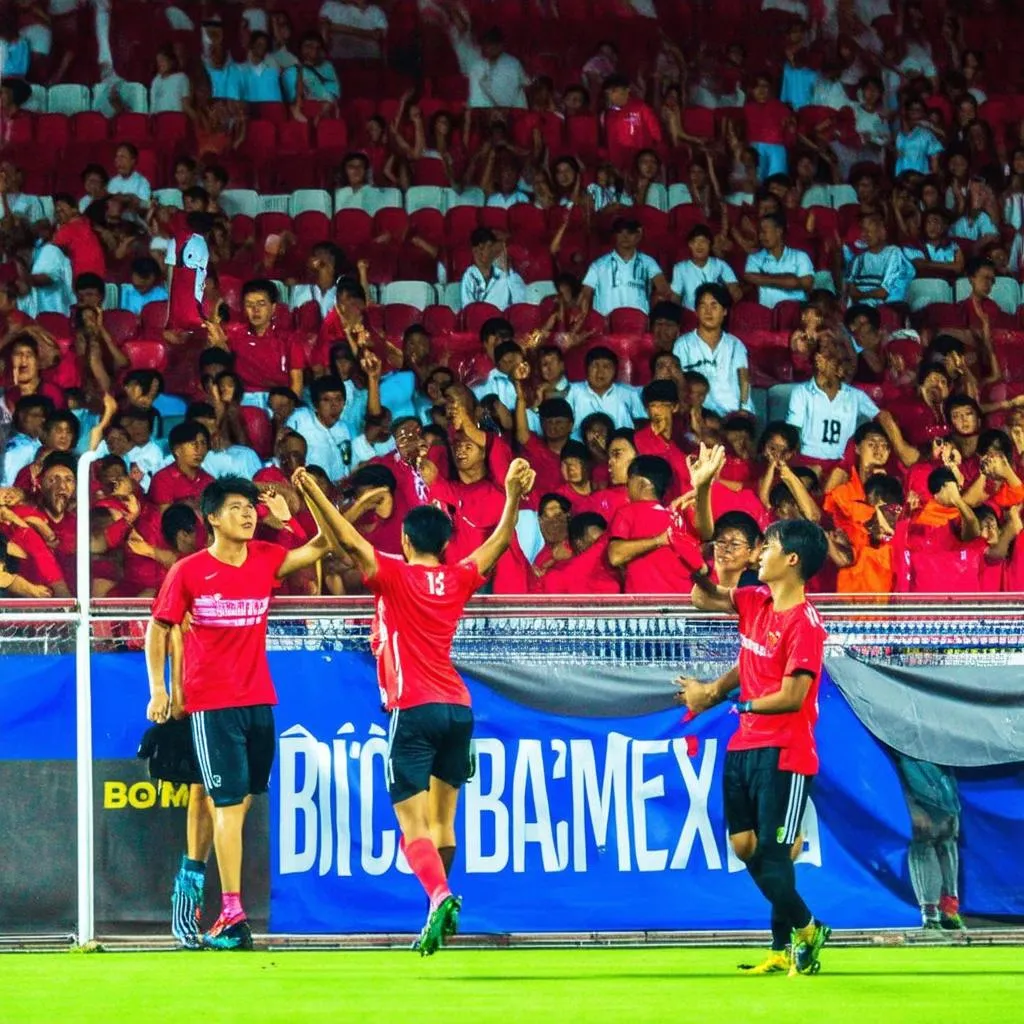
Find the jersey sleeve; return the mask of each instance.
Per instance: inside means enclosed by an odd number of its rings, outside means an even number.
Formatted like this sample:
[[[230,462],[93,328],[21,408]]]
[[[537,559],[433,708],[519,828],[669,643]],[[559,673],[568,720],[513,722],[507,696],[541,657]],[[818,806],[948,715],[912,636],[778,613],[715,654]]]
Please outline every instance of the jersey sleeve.
[[[456,572],[460,590],[465,596],[467,600],[482,586],[486,583],[487,577],[482,574],[476,564],[470,559],[465,559],[453,567]]]
[[[170,625],[180,625],[191,604],[191,597],[188,590],[184,569],[187,561],[180,561],[171,567],[153,603],[152,616],[155,620]]]
[[[149,501],[157,505],[170,504],[173,499],[170,489],[170,484],[168,475],[160,471],[152,477],[148,494]]]
[[[821,671],[823,659],[825,634],[813,611],[805,609],[808,613],[797,621],[788,640],[788,650],[784,676],[790,676],[797,672],[805,672],[817,678]]]
[[[609,535],[610,539],[615,539],[628,540],[633,538],[633,532],[634,520],[633,511],[627,504],[615,514],[609,529]]]
[[[394,582],[401,575],[401,568],[404,563],[402,559],[377,551],[377,571],[371,576],[363,576],[363,583],[372,593],[380,595],[385,594],[394,586]]]
[[[766,588],[760,587],[735,587],[730,592],[730,598],[739,618],[741,626],[763,603]]]

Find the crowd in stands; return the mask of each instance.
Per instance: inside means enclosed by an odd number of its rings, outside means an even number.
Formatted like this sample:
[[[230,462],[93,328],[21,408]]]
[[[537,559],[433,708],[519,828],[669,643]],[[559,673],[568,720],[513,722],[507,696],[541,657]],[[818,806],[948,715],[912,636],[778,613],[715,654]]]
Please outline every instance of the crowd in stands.
[[[0,11],[0,597],[65,596],[76,593],[76,517],[88,514],[93,596],[151,597],[173,562],[206,543],[197,499],[211,478],[240,473],[261,486],[259,537],[297,546],[316,528],[289,481],[304,465],[380,550],[399,554],[403,513],[426,501],[448,509],[455,524],[449,559],[471,552],[499,519],[506,466],[523,454],[538,473],[517,538],[488,584],[495,594],[689,593],[691,575],[706,568],[728,586],[752,580],[764,528],[775,519],[805,517],[827,529],[830,557],[817,591],[866,594],[1024,591],[1024,308],[1024,90],[1017,57],[1024,12],[995,0],[720,0],[432,0],[203,3],[114,0],[4,0]],[[359,571],[336,556],[286,584],[286,593],[363,593]],[[702,444],[727,448],[707,509],[694,502],[689,469]],[[77,456],[94,449],[88,511],[76,503]]]

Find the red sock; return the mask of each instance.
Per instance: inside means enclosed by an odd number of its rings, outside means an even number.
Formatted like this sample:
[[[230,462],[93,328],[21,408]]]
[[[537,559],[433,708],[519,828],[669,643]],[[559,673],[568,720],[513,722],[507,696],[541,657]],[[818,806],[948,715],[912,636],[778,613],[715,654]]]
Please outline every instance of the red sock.
[[[448,896],[450,892],[441,858],[432,840],[427,836],[408,843],[402,842],[403,851],[410,866],[431,901],[431,906],[435,906]]]
[[[245,913],[241,905],[239,893],[222,893],[222,916],[226,919],[232,921],[236,919],[245,917]]]

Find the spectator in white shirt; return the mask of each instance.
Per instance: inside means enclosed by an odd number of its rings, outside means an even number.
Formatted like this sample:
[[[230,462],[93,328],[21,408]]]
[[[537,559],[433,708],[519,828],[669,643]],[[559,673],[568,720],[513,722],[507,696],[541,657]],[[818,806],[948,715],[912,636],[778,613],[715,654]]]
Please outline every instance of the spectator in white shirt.
[[[35,319],[42,313],[58,313],[69,317],[73,298],[73,274],[70,260],[59,247],[51,243],[52,227],[48,221],[40,220],[33,226],[36,237],[30,256],[30,274],[27,282],[20,278],[16,283],[19,292],[18,309]]]
[[[184,108],[184,99],[189,96],[191,91],[188,76],[180,70],[176,54],[171,46],[164,46],[155,56],[156,74],[151,83],[149,93],[149,114],[169,112],[182,112]]]
[[[758,288],[758,303],[771,309],[783,301],[804,301],[813,284],[814,270],[810,256],[801,250],[789,248],[785,243],[786,227],[783,214],[766,213],[759,220],[759,239],[763,248],[748,257],[743,281]]]
[[[915,276],[914,267],[901,248],[888,244],[887,229],[884,217],[878,213],[868,213],[861,216],[862,235],[867,248],[855,254],[847,248],[844,253],[848,261],[846,271],[848,299],[852,302],[876,306],[886,303],[901,303],[905,301],[909,285]]]
[[[452,42],[462,71],[468,80],[468,94],[467,107],[471,109],[497,108],[502,109],[526,109],[527,104],[525,89],[530,80],[519,60],[503,51],[504,37],[499,28],[491,29],[482,36],[479,47],[473,40],[468,22],[464,22],[464,28],[452,27]]]
[[[348,429],[341,421],[346,395],[344,383],[338,378],[333,376],[324,376],[314,380],[310,386],[313,409],[300,407],[289,417],[286,426],[302,436],[307,444],[307,464],[320,466],[332,482],[347,476],[352,466],[352,438]]]
[[[880,410],[866,393],[842,382],[843,366],[828,346],[821,346],[814,357],[815,376],[811,380],[795,388],[790,397],[786,422],[798,428],[801,435],[800,452],[807,458],[825,461],[837,461],[843,457],[847,444],[854,434],[861,420],[874,419]]]
[[[676,340],[673,351],[684,371],[697,371],[709,381],[709,391],[703,407],[722,415],[737,411],[754,412],[750,394],[750,386],[747,351],[741,340],[723,330],[732,303],[730,294],[721,283],[702,284],[696,291],[696,310],[699,327]]]
[[[321,6],[319,15],[322,34],[327,42],[330,55],[333,59],[354,60],[381,59],[388,26],[387,17],[381,8],[364,0],[327,0]]]
[[[742,290],[732,269],[725,261],[712,255],[713,236],[711,231],[705,224],[699,224],[692,228],[687,238],[690,259],[677,262],[673,268],[671,287],[674,296],[684,308],[695,310],[696,292],[704,284],[717,283],[725,286],[734,303],[742,298]]]
[[[500,258],[506,263],[503,267],[499,259],[497,238],[489,228],[478,228],[473,231],[470,240],[474,263],[465,271],[461,281],[461,304],[463,309],[473,302],[486,302],[503,311],[513,304],[525,301],[525,284],[519,274],[507,268],[507,252]]]
[[[617,218],[613,224],[614,249],[591,264],[584,279],[580,302],[581,309],[586,313],[592,308],[606,317],[616,308],[634,308],[649,314],[652,287],[660,299],[671,299],[671,291],[659,264],[650,256],[639,251],[639,246],[642,239],[642,228],[638,220],[630,218]]]
[[[615,381],[619,368],[618,358],[612,349],[602,346],[596,346],[588,351],[586,358],[586,381],[571,383],[566,398],[573,411],[573,419],[576,426],[573,433],[575,439],[582,440],[581,426],[585,418],[593,413],[604,413],[610,417],[616,429],[634,426],[635,419],[644,419],[646,415],[638,388]]]
[[[145,213],[149,205],[151,196],[151,187],[149,181],[136,170],[138,158],[138,150],[132,143],[124,142],[117,146],[114,161],[116,173],[107,184],[108,193],[122,196],[126,208],[137,216]]]

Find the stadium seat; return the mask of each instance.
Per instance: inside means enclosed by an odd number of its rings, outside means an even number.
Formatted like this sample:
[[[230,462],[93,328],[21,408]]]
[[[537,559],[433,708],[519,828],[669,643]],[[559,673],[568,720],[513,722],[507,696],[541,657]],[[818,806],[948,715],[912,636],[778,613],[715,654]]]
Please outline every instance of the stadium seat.
[[[149,335],[161,333],[166,326],[168,315],[168,304],[166,300],[146,304],[143,308],[140,317],[140,333]],[[225,285],[225,280],[222,275],[220,282],[222,293]]]
[[[105,142],[109,139],[110,123],[103,115],[91,110],[86,110],[71,115],[71,121],[72,135],[77,143]]]
[[[557,289],[552,281],[537,281],[527,285],[526,290],[526,302],[533,304],[539,304],[547,297],[557,295]]]
[[[935,278],[917,278],[910,282],[907,293],[907,303],[911,311],[915,313],[932,304],[950,304],[953,298],[951,286],[946,281]]]
[[[839,184],[830,186],[832,208],[837,210],[844,206],[858,205],[858,200],[856,190],[852,185],[846,184]]]
[[[128,111],[145,115],[149,110],[149,91],[147,86],[140,82],[130,82],[121,80],[116,82],[116,91],[121,104]],[[107,116],[111,116],[115,109],[110,97],[111,86],[104,83],[99,83],[92,88],[92,109]]]
[[[308,123],[296,121],[286,121],[276,126],[276,154],[307,154],[311,152],[310,128]],[[251,126],[254,122],[249,122]]]
[[[376,212],[373,219],[373,228],[374,236],[378,237],[384,234],[390,235],[391,243],[398,244],[403,240],[408,228],[408,217],[404,209],[397,207],[384,207]]]
[[[222,192],[219,202],[221,207],[230,218],[239,215],[254,218],[261,212],[261,198],[255,190],[249,189],[227,189]]]
[[[157,149],[168,154],[175,152],[188,137],[189,133],[189,123],[185,114],[178,112],[170,111],[158,113],[152,116],[152,135]]]
[[[668,203],[668,191],[664,185],[654,181],[648,188],[645,200],[646,205],[653,207],[663,212],[667,212],[669,208]]]
[[[288,205],[288,213],[293,219],[306,212],[317,212],[323,214],[329,221],[334,212],[330,195],[327,191],[316,189],[298,189],[290,195]]]
[[[168,349],[162,340],[132,340],[124,343],[123,351],[127,358],[132,369],[149,369],[161,372],[166,371],[168,364]]]
[[[505,317],[512,325],[518,337],[542,326],[544,321],[538,305],[523,302],[511,305],[505,312]]]
[[[331,221],[329,217],[317,211],[307,210],[294,217],[292,221],[292,230],[295,235],[300,247],[306,250],[322,241],[330,239],[331,235]]]
[[[832,273],[828,271],[817,271],[814,278],[813,289],[817,290],[820,289],[829,291],[835,294],[836,292],[835,282]]]
[[[438,303],[449,308],[457,313],[461,310],[461,283],[458,281],[452,281],[442,285],[436,285],[437,289]]]
[[[37,84],[30,84],[31,92],[29,98],[22,107],[23,112],[38,114],[47,112],[48,91],[45,86]]]
[[[91,110],[91,97],[89,89],[85,85],[68,83],[51,86],[47,92],[47,103],[46,108],[48,113],[61,113],[69,116],[82,112]]]
[[[789,332],[796,329],[800,326],[800,322],[802,303],[795,301],[784,301],[777,304],[772,311],[773,315],[773,330]]]
[[[253,161],[266,161],[268,156],[278,152],[276,146],[277,142],[275,125],[267,121],[253,120],[248,122],[245,138],[239,149],[239,153]]]
[[[423,209],[435,209],[444,215],[446,198],[444,188],[428,185],[413,185],[406,191],[405,200],[405,210],[409,215]]]
[[[823,207],[832,208],[831,186],[820,184],[816,184],[808,188],[801,199],[801,207],[808,208],[820,206]]]
[[[674,183],[669,186],[667,200],[667,209],[671,211],[676,207],[682,205],[688,205],[693,203],[692,195],[689,186],[683,183]]]
[[[446,305],[433,304],[423,310],[422,322],[428,333],[435,337],[455,330],[457,323],[455,311]]]
[[[424,282],[416,281],[395,281],[384,285],[381,291],[381,305],[388,306],[394,304],[408,305],[421,311],[434,304],[435,296],[433,286]]]
[[[512,238],[517,242],[526,243],[544,240],[547,234],[547,225],[544,211],[529,203],[517,203],[507,210],[507,225]]]
[[[444,245],[445,235],[445,223],[441,212],[432,208],[422,208],[409,216],[409,238],[415,235],[440,249]]]
[[[171,207],[179,210],[183,209],[183,197],[181,191],[176,188],[166,188],[153,190],[153,196],[159,205]]]
[[[256,234],[255,217],[238,214],[230,219],[231,242],[236,246],[250,245],[254,242]]]
[[[139,319],[135,314],[127,310],[113,308],[104,310],[103,317],[103,325],[115,343],[123,349],[125,344],[137,336],[139,329]],[[112,287],[115,293],[114,301],[117,301],[118,286],[108,284],[108,289]]]
[[[480,302],[473,302],[463,309],[461,317],[462,329],[467,332],[478,333],[483,324],[489,319],[503,316],[503,312],[490,303]]]
[[[445,242],[450,247],[469,245],[469,237],[479,224],[479,208],[475,206],[459,206],[448,210],[445,216]]]
[[[345,121],[338,118],[324,118],[316,125],[316,148],[319,153],[326,153],[342,157],[348,148],[348,130]]]
[[[445,189],[445,209],[449,211],[457,207],[466,206],[482,207],[485,203],[485,197],[483,191],[478,187],[473,186],[458,190],[451,188]]]
[[[967,326],[967,320],[964,308],[960,305],[950,302],[939,302],[929,304],[922,308],[922,314],[919,320],[922,326],[934,330],[940,330],[946,328],[963,328]]]
[[[129,112],[120,114],[116,118],[113,125],[113,138],[119,141],[126,141],[131,142],[140,147],[152,146],[153,142],[150,133],[150,122],[148,117],[145,113]]]
[[[56,154],[63,150],[70,142],[71,134],[70,118],[66,115],[61,113],[48,113],[39,115],[35,121],[34,137],[36,145]]]
[[[405,331],[411,326],[422,321],[423,310],[415,306],[398,303],[383,306],[385,333],[393,343],[399,344]]]
[[[715,111],[707,107],[693,106],[687,106],[684,110],[682,116],[682,127],[687,134],[710,140],[716,136]]]
[[[648,315],[641,310],[625,307],[621,307],[611,311],[608,320],[609,333],[620,335],[626,335],[631,334],[640,335],[648,331],[649,321]]]
[[[501,207],[484,206],[479,212],[480,216],[480,226],[489,228],[493,231],[501,233],[508,233],[508,210]]]
[[[336,242],[348,253],[355,247],[369,242],[373,232],[373,223],[370,214],[360,209],[341,209],[335,215],[333,223],[333,231]]]
[[[120,289],[118,285],[110,282],[108,282],[105,287],[104,299],[102,307],[104,311],[110,310],[114,310],[119,308]]]
[[[257,215],[270,214],[282,214],[286,216],[290,216],[291,196],[288,194],[268,194],[260,193],[258,196],[258,208]]]
[[[599,127],[597,117],[592,114],[577,114],[566,119],[566,141],[569,151],[585,159],[593,159],[597,154],[599,146]]]
[[[37,315],[35,319],[38,325],[56,338],[71,338],[71,323],[70,318],[58,313],[43,312]]]
[[[737,334],[742,331],[772,331],[773,311],[755,302],[742,300],[733,307],[729,315],[728,328],[731,332]]]

